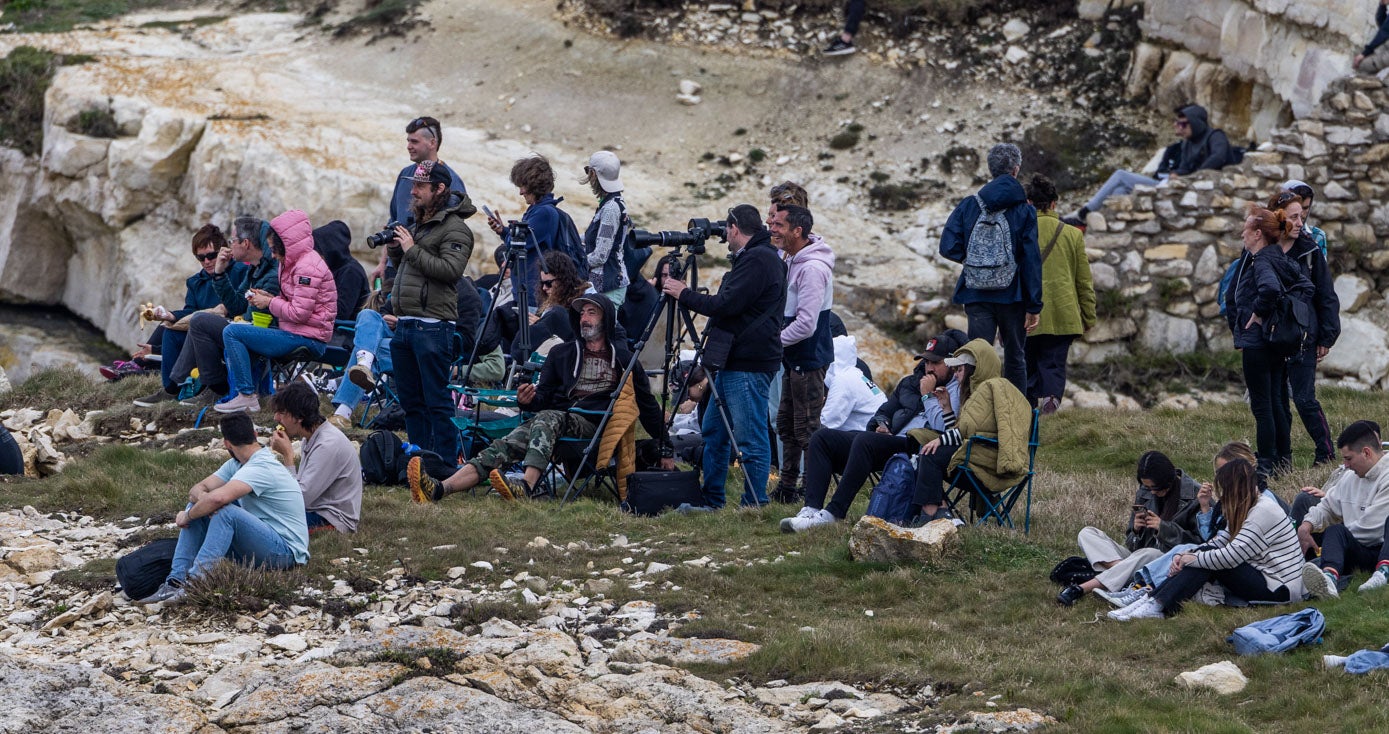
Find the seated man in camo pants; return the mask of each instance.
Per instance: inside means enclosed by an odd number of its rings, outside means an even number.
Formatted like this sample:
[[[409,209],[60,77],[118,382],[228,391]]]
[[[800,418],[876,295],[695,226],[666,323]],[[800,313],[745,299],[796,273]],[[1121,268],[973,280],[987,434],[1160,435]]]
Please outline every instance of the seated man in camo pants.
[[[485,477],[505,500],[537,496],[540,477],[548,463],[558,437],[592,438],[598,428],[598,418],[567,411],[574,407],[601,412],[606,411],[631,356],[624,339],[614,339],[616,310],[611,300],[596,293],[575,298],[571,303],[577,337],[550,350],[536,384],[520,383],[516,401],[526,411],[538,411],[532,418],[479,453],[442,483],[420,470],[418,461],[408,468],[408,481],[414,502],[438,501],[448,494],[471,489]],[[661,467],[667,470],[675,468],[661,408],[652,394],[646,374],[638,362],[629,377],[642,424],[651,436],[659,439],[662,453]],[[505,468],[519,461],[525,466],[523,479],[506,478]]]

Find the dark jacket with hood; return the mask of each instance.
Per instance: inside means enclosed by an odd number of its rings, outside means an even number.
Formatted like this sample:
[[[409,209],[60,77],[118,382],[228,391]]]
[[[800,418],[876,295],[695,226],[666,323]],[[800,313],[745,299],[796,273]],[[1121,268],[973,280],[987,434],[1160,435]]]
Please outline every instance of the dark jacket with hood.
[[[473,248],[473,233],[464,220],[477,211],[466,194],[450,192],[447,204],[427,220],[414,225],[412,232],[415,243],[407,252],[400,247],[398,239],[388,246],[388,256],[396,263],[397,271],[392,292],[393,311],[399,317],[429,317],[452,322],[458,320],[457,301],[457,282],[463,275]]]
[[[1040,314],[1043,304],[1041,257],[1037,239],[1038,231],[1036,209],[1028,202],[1023,186],[1015,177],[1005,174],[996,178],[981,188],[978,194],[988,211],[1007,210],[1005,215],[1014,243],[1014,256],[1018,271],[1009,287],[998,290],[982,291],[967,287],[962,272],[952,299],[956,304],[987,303],[1022,303],[1027,313]],[[972,196],[960,202],[949,217],[942,233],[939,249],[940,255],[958,264],[964,262],[971,233],[981,212],[978,201]]]
[[[1319,245],[1315,242],[1305,227],[1286,254],[1297,263],[1313,286],[1312,311],[1315,321],[1312,331],[1317,345],[1330,349],[1336,343],[1341,329],[1339,315],[1340,305],[1328,264]]]
[[[545,253],[558,249],[563,251],[564,243],[559,234],[559,228],[563,226],[574,230],[572,236],[577,240],[579,236],[572,219],[557,207],[564,199],[547,193],[530,206],[522,216],[522,221],[528,225],[531,235],[526,243],[525,249],[527,257],[526,267],[519,278],[514,272],[512,278],[513,297],[519,302],[519,288],[522,280],[527,287],[529,306],[538,305],[540,298],[538,286],[542,259]],[[586,263],[577,263],[581,277],[586,268]],[[509,237],[504,236],[505,244],[510,244]]]
[[[583,354],[584,342],[577,337],[552,348],[547,356],[536,384],[535,398],[523,407],[531,412],[549,409],[562,410],[577,407],[585,410],[606,411],[613,396],[607,392],[574,399],[571,395],[577,381]],[[630,376],[642,425],[651,437],[656,438],[664,445],[669,443],[662,410],[652,392],[647,375],[640,363],[636,363]],[[609,299],[598,296],[592,299],[603,308],[603,323],[610,363],[619,376],[633,356],[623,340],[615,330],[616,309]],[[572,333],[579,334],[579,313],[570,308]]]
[[[460,338],[462,356],[466,358],[473,348],[485,313],[482,297],[473,281],[464,275],[456,284],[457,296],[457,319],[455,329]]]
[[[754,234],[741,250],[730,255],[731,269],[724,277],[716,294],[700,294],[689,288],[681,292],[678,303],[692,311],[709,317],[709,327],[724,329],[735,336],[725,367],[727,371],[774,373],[780,368],[782,359],[781,320],[786,298],[786,268],[776,250],[771,246],[769,234],[764,230]]]
[[[1285,292],[1307,304],[1312,311],[1314,288],[1298,264],[1284,254],[1277,245],[1268,245],[1252,256],[1246,249],[1242,254],[1235,280],[1233,303],[1227,302],[1226,318],[1232,332],[1234,345],[1238,349],[1267,347],[1261,324],[1248,325],[1251,314],[1257,314],[1262,321],[1271,314]]]
[[[1200,488],[1198,483],[1178,469],[1177,474],[1179,483],[1178,496],[1170,499],[1178,504],[1170,518],[1161,521],[1157,531],[1150,528],[1135,529],[1131,512],[1126,530],[1126,545],[1131,551],[1143,548],[1155,548],[1166,553],[1177,545],[1190,543],[1199,544],[1209,539],[1200,536],[1197,518],[1201,508],[1196,498]],[[1134,498],[1133,505],[1142,505],[1152,512],[1161,515],[1163,501],[1140,483]]]
[[[624,301],[618,310],[619,321],[627,335],[629,346],[635,346],[635,341],[640,338],[659,302],[660,294],[642,275],[642,267],[651,255],[651,247],[634,248],[627,254],[625,264],[628,269],[630,282],[627,287]]]
[[[370,294],[365,269],[350,254],[351,233],[347,224],[337,219],[313,230],[314,249],[319,253],[332,273],[337,289],[336,314],[335,319],[346,321],[354,320],[363,303]]]
[[[920,393],[920,382],[925,374],[925,362],[919,359],[913,372],[900,380],[895,389],[888,395],[888,399],[878,409],[867,425],[867,430],[875,430],[880,425],[885,426],[889,432],[895,435],[910,422],[912,418],[923,411],[923,404]]]
[[[1363,49],[1362,55],[1367,57],[1373,55],[1380,46],[1389,41],[1389,10],[1385,4],[1381,3],[1376,6],[1375,22],[1378,26],[1377,33]]]
[[[222,300],[214,284],[214,276],[200,267],[197,272],[186,280],[185,307],[171,312],[175,319],[181,319],[195,312],[216,307]],[[229,282],[239,282],[244,279],[249,268],[245,263],[233,262],[224,276]]]
[[[1170,145],[1165,151],[1158,169],[1159,174],[1174,173],[1180,176],[1185,176],[1200,170],[1219,169],[1233,162],[1231,147],[1225,132],[1210,127],[1206,109],[1199,105],[1189,105],[1178,112],[1189,120],[1191,136]]]

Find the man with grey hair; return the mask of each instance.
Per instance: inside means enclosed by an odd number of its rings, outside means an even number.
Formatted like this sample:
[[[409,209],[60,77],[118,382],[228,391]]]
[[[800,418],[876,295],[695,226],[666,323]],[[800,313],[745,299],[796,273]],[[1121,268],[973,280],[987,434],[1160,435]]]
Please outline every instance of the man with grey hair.
[[[960,202],[946,221],[939,247],[941,256],[964,265],[952,301],[964,306],[968,320],[968,339],[981,338],[991,343],[998,337],[1004,346],[1004,376],[1026,395],[1027,377],[1024,347],[1026,334],[1037,326],[1042,308],[1041,256],[1037,238],[1037,215],[1017,177],[1022,159],[1020,148],[1010,143],[996,144],[986,156],[992,180],[972,196]]]

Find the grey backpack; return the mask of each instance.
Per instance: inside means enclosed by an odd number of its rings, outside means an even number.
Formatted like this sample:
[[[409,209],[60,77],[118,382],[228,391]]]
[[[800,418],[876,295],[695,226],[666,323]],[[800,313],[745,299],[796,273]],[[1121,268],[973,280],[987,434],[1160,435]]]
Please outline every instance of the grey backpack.
[[[970,234],[963,269],[966,286],[974,290],[989,291],[1006,289],[1016,276],[1017,267],[1010,227],[1005,215],[1007,210],[988,211],[980,197],[976,195],[980,213]]]

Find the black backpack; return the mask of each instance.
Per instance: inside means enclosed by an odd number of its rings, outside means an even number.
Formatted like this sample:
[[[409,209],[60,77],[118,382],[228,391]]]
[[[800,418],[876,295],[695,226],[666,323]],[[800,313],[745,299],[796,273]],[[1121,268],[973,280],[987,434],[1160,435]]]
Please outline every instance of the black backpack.
[[[407,460],[401,439],[393,432],[386,430],[377,430],[370,434],[361,447],[359,454],[364,482],[368,484],[393,485],[398,484],[405,472]]]
[[[1052,582],[1062,585],[1081,584],[1094,578],[1097,574],[1087,558],[1076,556],[1071,556],[1058,563],[1051,573],[1050,578]]]
[[[143,599],[152,595],[167,578],[171,570],[172,562],[177,544],[177,538],[166,538],[153,541],[131,552],[117,560],[115,572],[118,583],[126,596],[133,601]]]

